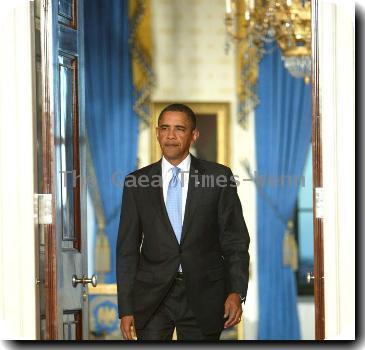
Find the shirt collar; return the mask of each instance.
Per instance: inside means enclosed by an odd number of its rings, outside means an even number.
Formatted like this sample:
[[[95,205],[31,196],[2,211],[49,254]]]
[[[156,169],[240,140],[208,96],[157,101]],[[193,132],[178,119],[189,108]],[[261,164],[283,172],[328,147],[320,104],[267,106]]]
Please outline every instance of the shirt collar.
[[[191,157],[190,152],[181,163],[177,165],[183,172],[189,172],[190,170]],[[163,156],[162,159],[162,175],[163,177],[175,166],[173,165]]]

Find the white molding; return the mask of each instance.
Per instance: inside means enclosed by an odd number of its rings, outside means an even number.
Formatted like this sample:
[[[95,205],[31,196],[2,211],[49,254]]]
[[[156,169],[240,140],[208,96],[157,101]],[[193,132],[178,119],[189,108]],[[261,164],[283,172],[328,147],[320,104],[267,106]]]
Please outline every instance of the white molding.
[[[15,339],[35,339],[37,334],[36,327],[36,272],[35,237],[33,210],[34,176],[34,109],[35,105],[34,86],[32,16],[33,1],[14,2],[12,8],[8,7],[6,13],[2,18],[0,33],[0,44],[3,52],[0,56],[0,170],[0,228],[1,232],[0,245],[0,318]],[[2,335],[9,338],[8,334]]]
[[[321,99],[320,104],[322,119],[322,144],[324,207],[324,270],[325,292],[325,339],[333,339],[337,338],[352,339],[354,334],[355,316],[355,258],[354,254],[355,240],[355,206],[354,168],[355,170],[354,147],[355,134],[354,95],[354,2],[319,1],[319,55],[320,93]]]

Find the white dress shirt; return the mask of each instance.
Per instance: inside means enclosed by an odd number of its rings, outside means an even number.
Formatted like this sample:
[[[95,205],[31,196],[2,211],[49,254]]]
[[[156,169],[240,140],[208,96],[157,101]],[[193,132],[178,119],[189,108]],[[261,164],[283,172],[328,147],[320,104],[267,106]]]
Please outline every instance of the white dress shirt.
[[[183,224],[188,187],[190,166],[191,162],[191,157],[189,153],[186,158],[179,164],[176,166],[181,169],[179,176],[182,186],[182,216],[181,214],[182,220],[182,224]],[[173,175],[172,170],[175,166],[168,162],[164,156],[162,158],[162,171],[163,193],[164,201],[166,206],[167,193],[169,184],[171,179]]]

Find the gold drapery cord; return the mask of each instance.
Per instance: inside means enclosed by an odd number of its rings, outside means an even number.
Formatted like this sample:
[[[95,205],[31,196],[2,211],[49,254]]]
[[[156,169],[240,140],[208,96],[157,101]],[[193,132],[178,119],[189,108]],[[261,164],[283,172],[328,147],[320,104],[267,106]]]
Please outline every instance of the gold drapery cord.
[[[283,244],[283,262],[284,266],[290,266],[294,272],[298,270],[298,249],[293,230],[294,229],[294,225],[292,220],[288,220],[287,228],[284,235]]]
[[[155,76],[152,59],[153,55],[153,50],[151,20],[151,0],[129,0],[129,21],[130,25],[129,42],[132,64],[133,85],[136,94],[133,108],[139,117],[143,121],[142,125],[149,126],[151,114],[151,96],[155,83]]]
[[[111,262],[111,258],[110,243],[108,237],[105,232],[105,216],[98,185],[96,175],[91,156],[89,143],[87,140],[86,155],[86,160],[88,179],[92,179],[92,183],[88,184],[88,189],[91,196],[95,212],[98,230],[96,235],[95,250],[95,271],[98,275],[98,279],[99,283],[104,283],[104,275],[110,271]]]

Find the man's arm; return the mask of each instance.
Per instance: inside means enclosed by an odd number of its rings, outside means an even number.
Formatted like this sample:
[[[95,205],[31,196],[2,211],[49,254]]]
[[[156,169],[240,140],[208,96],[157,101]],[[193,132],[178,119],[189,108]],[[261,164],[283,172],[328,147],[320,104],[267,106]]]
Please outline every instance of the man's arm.
[[[229,168],[226,175],[229,183],[226,187],[222,187],[219,200],[218,216],[220,228],[220,244],[224,259],[225,269],[228,274],[227,282],[229,283],[228,292],[235,292],[239,294],[244,298],[246,296],[248,284],[249,258],[249,254],[248,250],[250,239],[243,215],[240,200],[237,193],[237,187],[232,173]]]
[[[225,304],[225,313],[224,317],[229,319],[225,323],[225,328],[229,327],[239,322],[242,314],[241,301],[245,299],[248,285],[249,257],[248,249],[250,240],[247,228],[243,217],[241,204],[237,192],[237,187],[231,170],[229,169],[226,174],[228,181],[226,187],[221,188],[218,211],[220,230],[220,244],[224,259],[225,269],[228,275],[226,279],[228,286],[228,297]]]
[[[133,193],[133,187],[126,186],[127,178],[125,178],[122,203],[116,252],[116,269],[117,281],[119,318],[126,315],[133,315],[132,292],[140,254],[140,247],[142,236],[142,231],[136,203]]]

